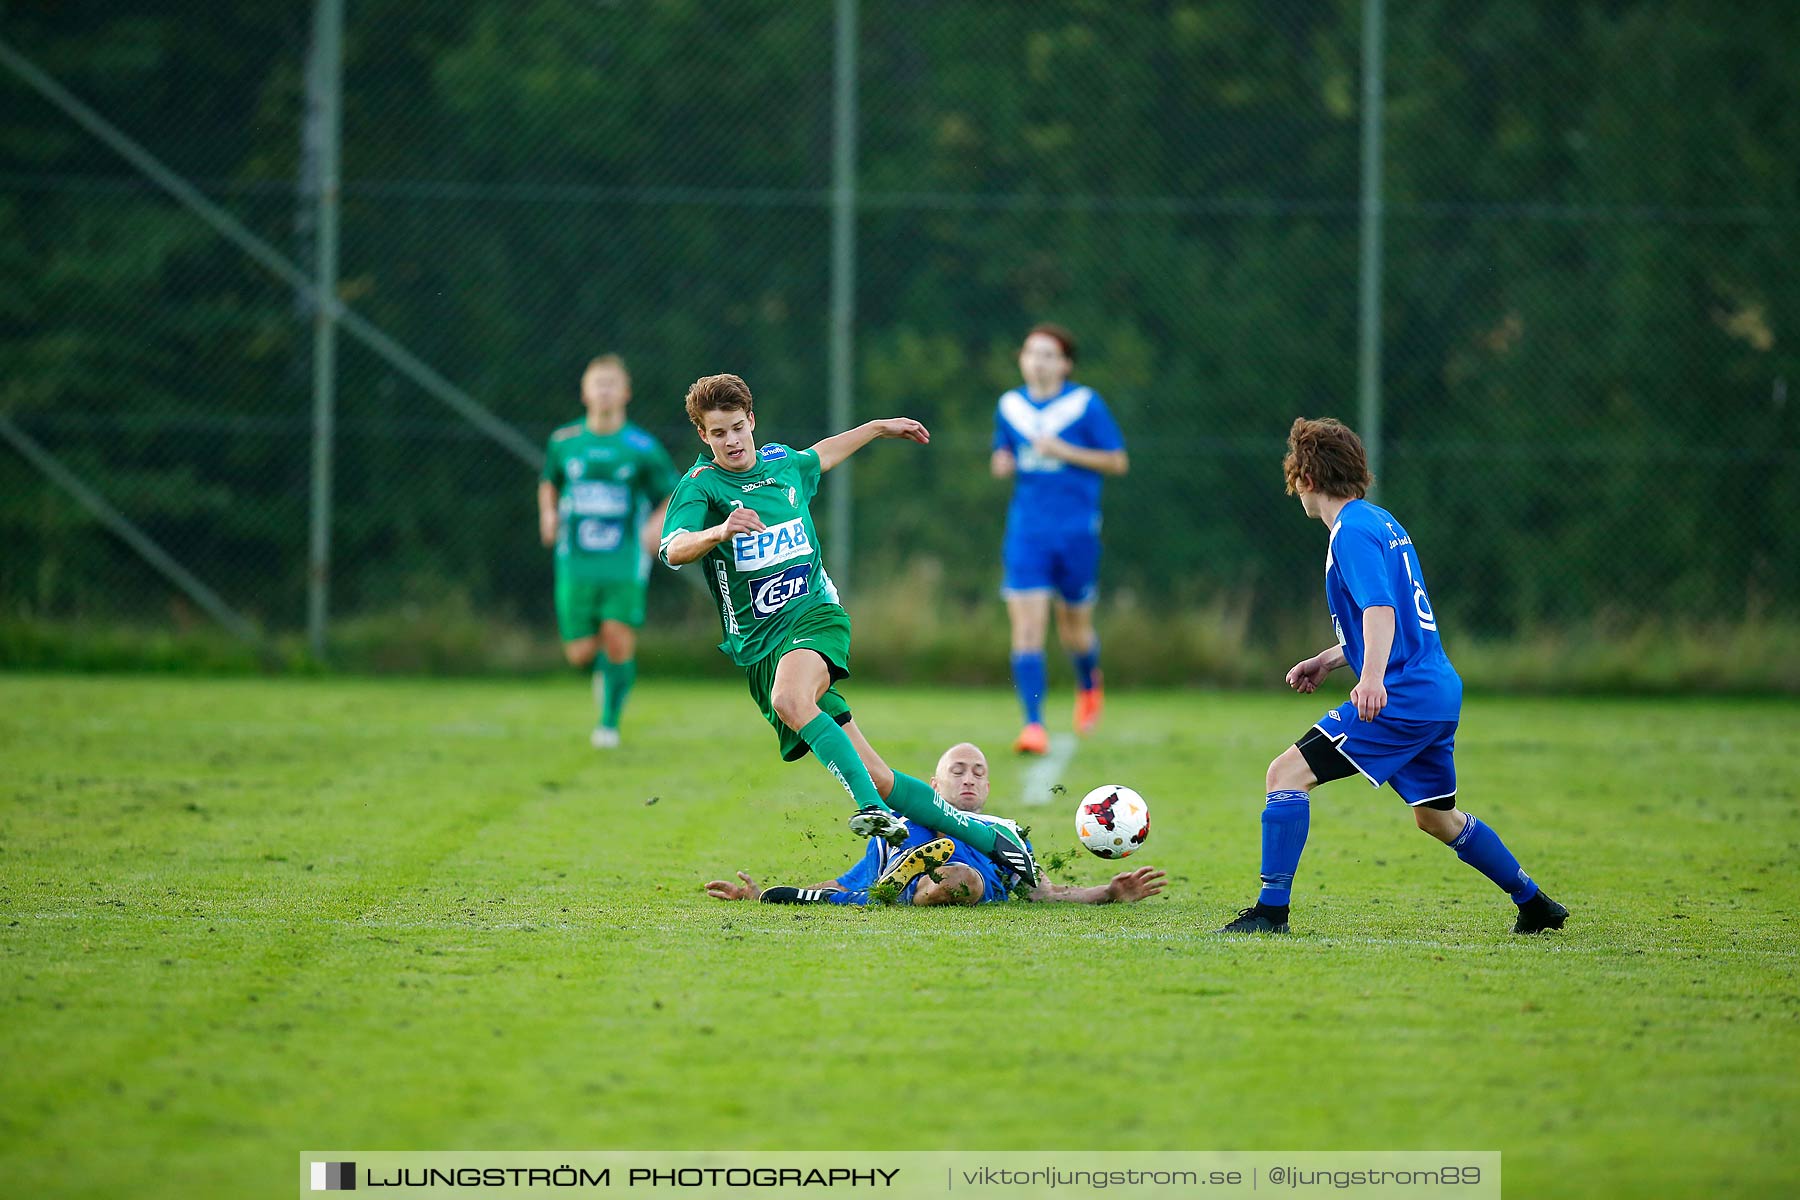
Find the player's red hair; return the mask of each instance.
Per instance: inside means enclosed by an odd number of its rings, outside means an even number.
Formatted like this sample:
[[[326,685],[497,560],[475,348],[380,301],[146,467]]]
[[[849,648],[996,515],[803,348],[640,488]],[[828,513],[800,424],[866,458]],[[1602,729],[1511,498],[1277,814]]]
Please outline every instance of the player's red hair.
[[[1028,332],[1026,340],[1035,335],[1042,335],[1050,337],[1058,343],[1064,356],[1073,364],[1077,357],[1077,347],[1074,335],[1066,328],[1054,323],[1044,322],[1036,325]]]
[[[730,411],[741,410],[747,414],[753,414],[753,397],[745,381],[734,374],[718,374],[698,379],[688,390],[685,403],[687,415],[695,428],[704,432],[704,414],[710,411]]]
[[[1328,418],[1316,419],[1296,418],[1290,430],[1283,466],[1287,493],[1297,494],[1302,481],[1308,481],[1311,489],[1333,498],[1348,499],[1364,497],[1373,479],[1362,442],[1355,432],[1335,419]]]

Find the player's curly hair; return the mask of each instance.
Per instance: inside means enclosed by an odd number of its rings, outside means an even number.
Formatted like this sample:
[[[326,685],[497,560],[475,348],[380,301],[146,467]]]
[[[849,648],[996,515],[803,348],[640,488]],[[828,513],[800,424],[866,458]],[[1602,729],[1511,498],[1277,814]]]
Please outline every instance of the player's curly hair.
[[[686,395],[685,407],[687,415],[695,428],[704,432],[704,413],[711,411],[726,411],[741,410],[747,414],[753,414],[753,398],[749,388],[741,377],[731,374],[717,374],[698,379],[690,387]]]
[[[1311,489],[1333,498],[1350,499],[1364,497],[1373,481],[1362,442],[1355,432],[1335,419],[1327,418],[1316,419],[1296,418],[1289,433],[1283,465],[1287,494],[1297,494],[1302,480],[1310,481]]]

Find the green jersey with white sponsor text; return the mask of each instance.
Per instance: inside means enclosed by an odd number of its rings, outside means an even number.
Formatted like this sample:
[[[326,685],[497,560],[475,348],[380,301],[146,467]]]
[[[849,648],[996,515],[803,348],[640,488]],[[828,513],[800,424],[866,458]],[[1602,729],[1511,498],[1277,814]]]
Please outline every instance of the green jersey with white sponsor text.
[[[798,616],[821,605],[838,603],[838,594],[825,570],[809,508],[822,473],[816,452],[773,443],[760,447],[753,467],[741,472],[726,471],[703,454],[677,485],[665,517],[661,541],[665,563],[668,543],[682,532],[699,532],[722,523],[735,507],[755,510],[766,528],[762,532],[742,534],[710,550],[697,563],[719,608],[724,638],[719,648],[741,667],[757,663],[780,643],[782,631]]]
[[[594,434],[582,420],[558,428],[549,439],[542,479],[558,489],[559,524],[555,551],[558,576],[590,582],[608,582],[646,578],[650,564],[639,543],[638,530],[650,510],[673,491],[678,481],[671,459],[656,438],[629,421],[609,435]]]

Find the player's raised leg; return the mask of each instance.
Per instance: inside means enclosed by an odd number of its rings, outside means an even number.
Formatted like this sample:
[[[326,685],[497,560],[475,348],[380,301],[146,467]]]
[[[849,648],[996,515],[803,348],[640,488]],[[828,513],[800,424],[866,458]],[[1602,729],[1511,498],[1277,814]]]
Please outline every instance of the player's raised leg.
[[[833,682],[826,660],[813,650],[793,649],[784,654],[778,662],[770,695],[771,708],[783,723],[803,739],[809,749],[860,807],[886,808],[853,742],[836,720],[822,710],[818,702]]]

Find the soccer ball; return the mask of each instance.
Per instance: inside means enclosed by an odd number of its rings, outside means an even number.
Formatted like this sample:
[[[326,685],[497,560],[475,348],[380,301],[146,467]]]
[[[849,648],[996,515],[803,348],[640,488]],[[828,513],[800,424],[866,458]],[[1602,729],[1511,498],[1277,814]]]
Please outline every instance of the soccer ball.
[[[1089,792],[1079,803],[1076,814],[1076,832],[1084,846],[1097,856],[1108,859],[1126,858],[1142,845],[1148,836],[1150,821],[1147,804],[1139,794],[1130,788],[1114,785],[1106,785]]]

